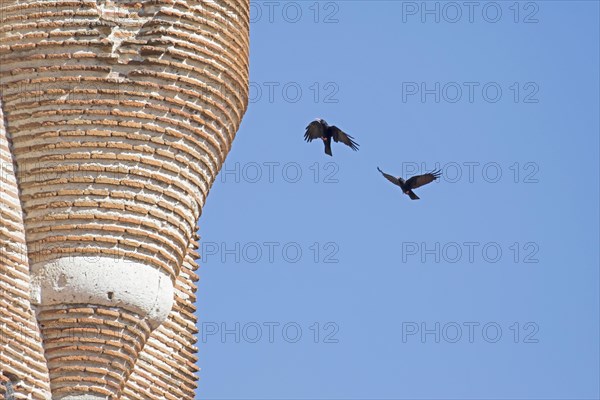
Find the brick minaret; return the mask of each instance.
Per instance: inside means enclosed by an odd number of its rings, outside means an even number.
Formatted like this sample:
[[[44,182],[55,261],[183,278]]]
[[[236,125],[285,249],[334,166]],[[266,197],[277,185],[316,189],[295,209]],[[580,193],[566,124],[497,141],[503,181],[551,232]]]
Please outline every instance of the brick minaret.
[[[112,399],[193,399],[195,386],[195,320],[194,314],[196,225],[209,190],[229,150],[247,105],[249,0],[167,0],[116,2],[96,0],[70,1],[31,1],[1,0],[0,5],[0,151],[2,196],[0,202],[0,374],[19,377],[14,398],[87,400]]]

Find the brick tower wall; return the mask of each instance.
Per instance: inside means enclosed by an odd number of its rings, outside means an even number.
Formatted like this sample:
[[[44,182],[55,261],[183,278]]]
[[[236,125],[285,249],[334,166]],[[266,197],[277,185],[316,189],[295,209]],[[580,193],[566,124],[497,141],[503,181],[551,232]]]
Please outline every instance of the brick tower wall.
[[[0,338],[0,370],[21,378],[17,391],[39,398],[72,399],[193,399],[196,385],[195,346],[196,320],[194,316],[196,225],[209,190],[229,150],[247,106],[249,31],[249,0],[239,0],[69,1],[30,1],[0,0],[0,98],[3,115],[0,154],[3,166],[0,231],[0,321],[8,339]],[[20,344],[15,339],[15,320],[26,328]]]

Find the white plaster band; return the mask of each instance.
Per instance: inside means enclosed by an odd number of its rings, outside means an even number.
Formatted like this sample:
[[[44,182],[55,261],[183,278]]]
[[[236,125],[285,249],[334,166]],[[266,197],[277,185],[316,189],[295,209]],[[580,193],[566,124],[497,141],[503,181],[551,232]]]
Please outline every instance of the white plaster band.
[[[56,305],[85,304],[124,308],[139,315],[150,324],[153,330],[165,321],[172,308],[174,300],[174,289],[170,277],[165,273],[147,265],[123,259],[117,260],[109,256],[86,257],[82,256],[69,256],[42,263],[34,264],[31,269],[32,277],[32,301],[42,307]]]

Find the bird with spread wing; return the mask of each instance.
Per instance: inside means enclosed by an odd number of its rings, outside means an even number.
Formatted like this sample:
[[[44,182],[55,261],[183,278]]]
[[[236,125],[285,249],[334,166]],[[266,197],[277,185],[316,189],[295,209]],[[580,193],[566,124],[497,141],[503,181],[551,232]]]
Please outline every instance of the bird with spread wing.
[[[412,200],[416,200],[420,198],[412,190],[432,182],[439,178],[441,175],[441,171],[439,170],[428,173],[421,175],[414,176],[405,181],[401,176],[397,178],[391,175],[385,173],[377,166],[378,171],[387,179],[391,182],[398,186],[402,189],[403,193],[407,194]]]
[[[331,144],[332,138],[336,143],[340,142],[350,147],[355,151],[358,150],[359,145],[355,142],[353,137],[347,134],[337,127],[328,125],[326,121],[322,119],[317,119],[309,124],[306,128],[304,138],[307,142],[311,142],[314,139],[322,139],[325,146],[325,153],[332,157]]]

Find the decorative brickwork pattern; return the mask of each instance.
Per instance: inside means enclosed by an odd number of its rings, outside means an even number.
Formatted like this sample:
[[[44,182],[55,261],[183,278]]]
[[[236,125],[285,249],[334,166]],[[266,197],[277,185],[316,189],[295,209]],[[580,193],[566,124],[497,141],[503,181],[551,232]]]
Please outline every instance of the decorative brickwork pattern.
[[[194,261],[197,257],[196,253],[191,250],[185,260],[179,277],[176,284],[176,302],[168,320],[153,332],[137,362],[135,370],[129,379],[122,400],[149,400],[166,399],[173,400],[194,398],[194,391],[197,387],[195,374],[198,369],[195,363],[197,359],[196,355],[197,349],[195,345],[197,331],[194,303],[196,299],[195,293],[196,289],[195,283],[198,279],[194,272],[197,267]],[[156,371],[160,371],[161,380],[156,379]]]
[[[30,302],[30,283],[21,205],[19,201],[15,172],[6,132],[2,110],[0,102],[0,383],[11,381],[7,378],[11,374],[20,378],[21,383],[16,390],[20,393],[30,395],[32,399],[50,399],[48,371],[43,354],[42,342]],[[0,384],[0,393],[4,394],[8,386]]]
[[[162,0],[115,2],[108,0],[0,0],[0,105],[3,112],[0,153],[3,169],[0,209],[0,330],[0,335],[0,371],[17,374],[22,380],[15,396],[61,399],[193,399],[196,386],[195,252],[197,223],[208,192],[229,150],[248,103],[249,0]]]

